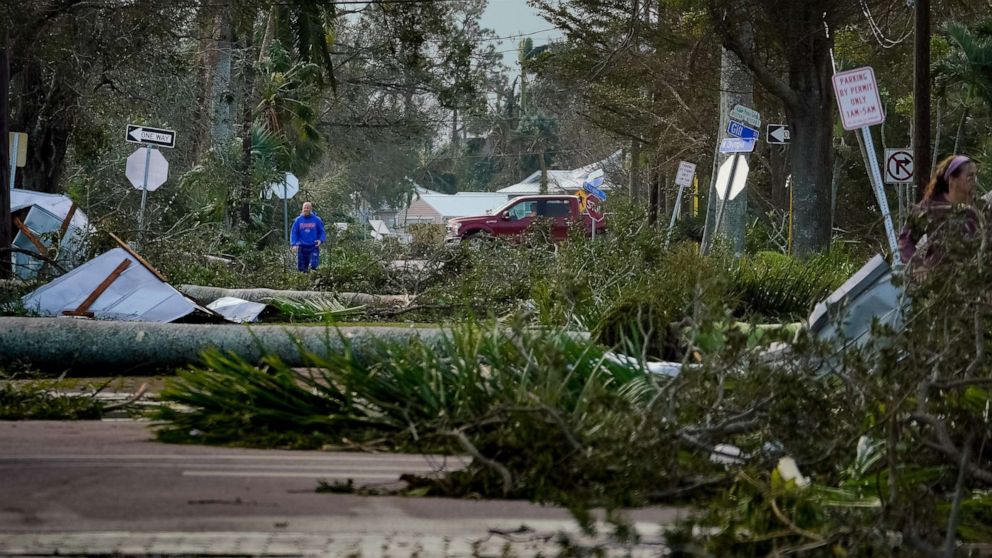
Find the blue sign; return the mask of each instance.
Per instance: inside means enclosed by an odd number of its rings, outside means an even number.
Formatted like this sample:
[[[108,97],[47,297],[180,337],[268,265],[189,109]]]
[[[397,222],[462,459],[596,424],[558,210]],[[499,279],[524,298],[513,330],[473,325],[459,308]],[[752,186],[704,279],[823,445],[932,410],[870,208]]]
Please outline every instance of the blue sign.
[[[752,152],[754,149],[756,141],[755,139],[732,138],[722,139],[720,147],[720,153]]]
[[[604,202],[606,198],[605,192],[604,192],[588,182],[585,182],[583,186],[584,191]]]
[[[752,139],[756,140],[758,138],[759,134],[758,130],[745,125],[739,122],[731,120],[728,125],[727,132],[732,136],[744,139]]]

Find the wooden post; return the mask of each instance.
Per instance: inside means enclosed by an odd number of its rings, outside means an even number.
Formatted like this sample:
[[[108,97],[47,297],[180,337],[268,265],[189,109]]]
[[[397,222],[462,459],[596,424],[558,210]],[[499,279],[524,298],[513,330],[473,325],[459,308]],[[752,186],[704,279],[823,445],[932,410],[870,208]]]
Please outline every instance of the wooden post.
[[[124,259],[90,294],[75,310],[63,312],[63,315],[72,316],[82,316],[91,317],[94,315],[88,310],[92,305],[121,274],[131,265],[131,259]]]
[[[162,274],[122,240],[112,233],[108,233],[118,244],[121,247],[126,251],[140,263],[149,271],[155,275],[158,279],[165,283],[168,282]]]
[[[60,241],[65,234],[69,226],[74,215],[78,208],[74,201],[70,207],[68,212],[60,227],[59,233],[59,237]]]
[[[13,217],[13,222],[18,229],[30,240],[38,252],[42,256],[47,256],[47,248],[36,235],[34,235],[30,229],[19,219],[17,217]]]

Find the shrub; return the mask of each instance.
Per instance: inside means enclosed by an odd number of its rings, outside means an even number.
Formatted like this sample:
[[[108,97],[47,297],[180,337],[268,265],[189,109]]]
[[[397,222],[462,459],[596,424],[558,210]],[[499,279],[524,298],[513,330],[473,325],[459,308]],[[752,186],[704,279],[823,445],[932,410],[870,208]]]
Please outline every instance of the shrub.
[[[609,346],[621,346],[632,343],[639,353],[670,360],[681,360],[685,347],[682,337],[682,328],[693,323],[698,324],[720,317],[727,303],[728,283],[727,278],[717,259],[698,255],[696,245],[689,243],[677,246],[665,254],[652,275],[644,277],[641,282],[629,288],[608,308],[593,333],[599,341]]]

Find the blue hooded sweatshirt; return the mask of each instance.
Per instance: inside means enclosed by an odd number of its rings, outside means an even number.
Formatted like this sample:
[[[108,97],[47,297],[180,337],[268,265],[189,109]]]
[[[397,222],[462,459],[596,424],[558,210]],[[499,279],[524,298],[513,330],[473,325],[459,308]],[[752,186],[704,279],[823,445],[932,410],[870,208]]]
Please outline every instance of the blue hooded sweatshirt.
[[[296,218],[291,229],[290,243],[294,246],[313,246],[318,239],[322,243],[326,242],[325,232],[322,220],[313,213],[309,216],[300,215]]]

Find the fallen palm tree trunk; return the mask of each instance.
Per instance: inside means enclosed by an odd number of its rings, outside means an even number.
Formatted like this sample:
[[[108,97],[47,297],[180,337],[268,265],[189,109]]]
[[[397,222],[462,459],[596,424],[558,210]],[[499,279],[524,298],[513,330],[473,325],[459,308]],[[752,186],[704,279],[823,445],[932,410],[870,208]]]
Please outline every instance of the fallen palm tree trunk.
[[[279,290],[262,288],[244,289],[229,289],[205,286],[183,284],[176,287],[179,291],[204,305],[223,297],[234,297],[253,302],[266,302],[276,299],[303,300],[325,300],[329,298],[333,298],[345,306],[355,306],[362,305],[379,308],[384,307],[403,307],[409,305],[413,297],[406,295],[383,295],[362,293],[311,291]]]
[[[323,326],[257,325],[253,326],[184,324],[82,320],[63,318],[2,317],[0,321],[0,367],[16,363],[47,371],[72,371],[78,373],[124,374],[135,371],[166,370],[197,363],[202,352],[211,348],[232,352],[251,362],[258,361],[263,355],[275,355],[291,366],[306,365],[302,352],[322,354],[342,350],[346,343],[355,351],[360,352],[380,341],[400,339],[416,336],[428,340],[441,338],[443,330],[436,328],[366,327],[327,328]]]

